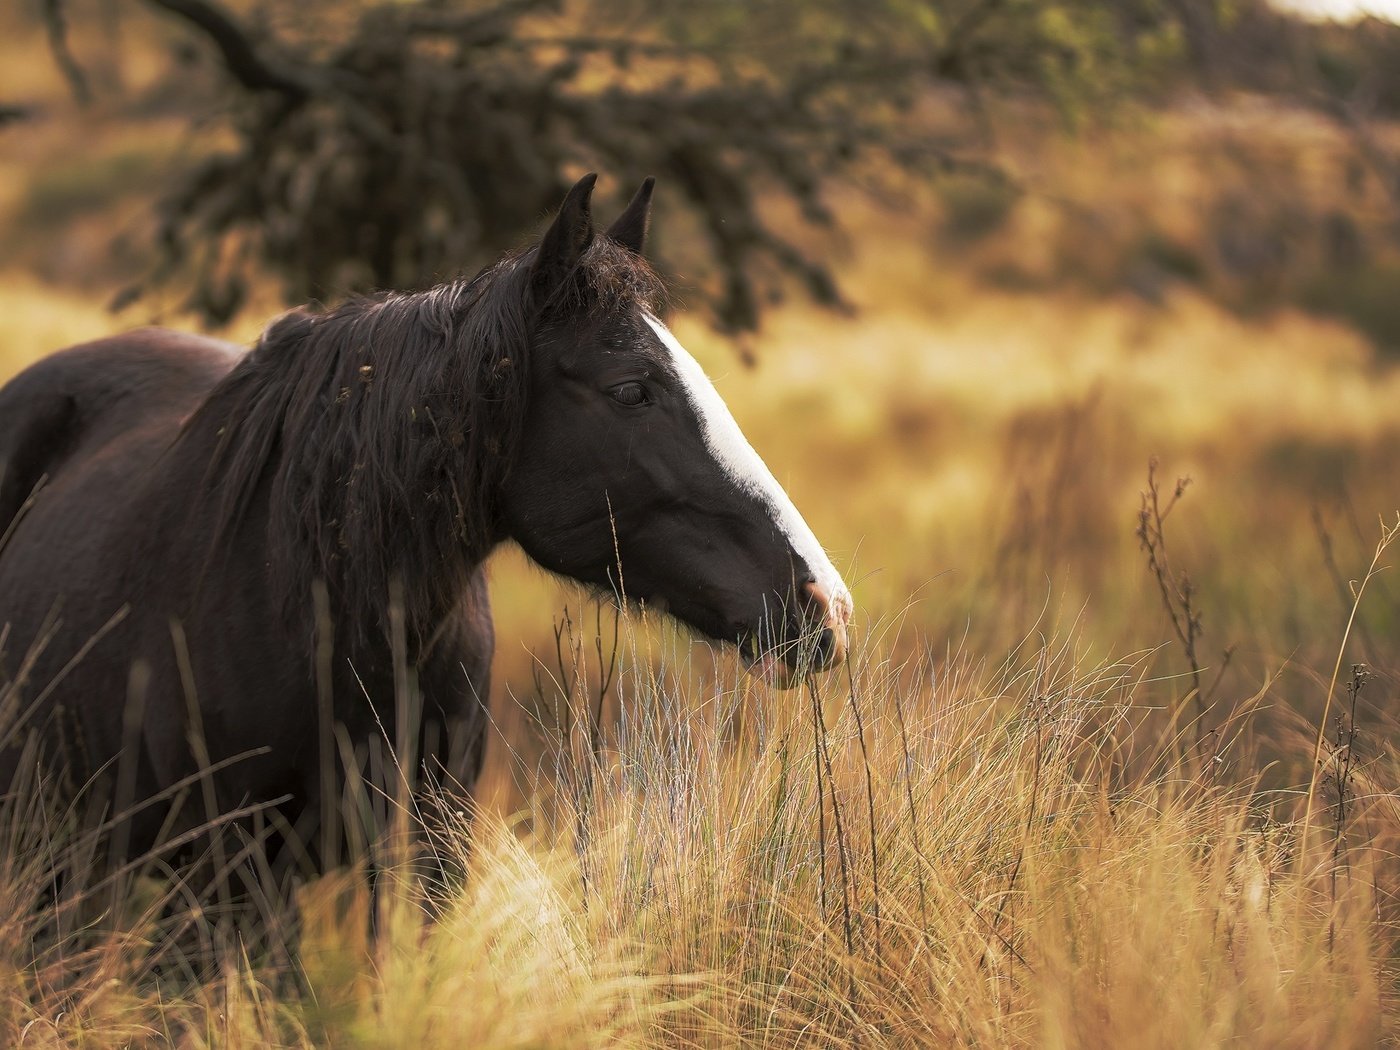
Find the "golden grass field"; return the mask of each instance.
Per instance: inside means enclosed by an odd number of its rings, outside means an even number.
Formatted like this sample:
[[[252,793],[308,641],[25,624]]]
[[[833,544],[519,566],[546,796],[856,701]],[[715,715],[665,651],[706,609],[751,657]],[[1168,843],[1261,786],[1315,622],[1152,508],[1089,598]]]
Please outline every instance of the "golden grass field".
[[[896,215],[852,201],[839,265],[857,312],[833,315],[794,300],[775,308],[751,343],[755,368],[681,307],[674,322],[851,583],[860,612],[851,668],[789,693],[770,691],[671,626],[626,619],[617,638],[618,674],[601,702],[593,688],[612,653],[612,614],[505,549],[490,565],[499,641],[489,763],[472,807],[430,833],[463,874],[445,887],[424,886],[397,847],[385,846],[378,894],[356,868],[289,891],[231,877],[211,887],[159,868],[89,883],[89,843],[36,797],[10,801],[0,820],[0,1043],[7,1046],[433,1047],[730,1046],[1361,1047],[1394,1041],[1400,1029],[1397,959],[1400,823],[1396,699],[1400,596],[1385,543],[1400,511],[1400,368],[1357,326],[1295,293],[1305,278],[1284,272],[1272,296],[1216,294],[1151,272],[1147,290],[1116,278],[1144,223],[1210,261],[1212,203],[1243,192],[1267,225],[1270,200],[1292,196],[1379,230],[1374,194],[1329,203],[1347,145],[1324,125],[1242,104],[1165,115],[1072,141],[1042,139],[1011,152],[1033,190],[1007,206],[965,187],[915,188]],[[95,114],[5,132],[0,158],[0,380],[52,349],[150,319],[147,304],[113,316],[112,231],[140,230],[145,183],[184,147],[159,120],[116,127]],[[1153,456],[1165,504],[1179,476],[1193,479],[1163,522],[1157,557],[1177,609],[1189,575],[1196,676],[1136,533]],[[249,340],[277,304],[266,296],[228,335]],[[1096,205],[1100,235],[1087,235],[1065,200]],[[985,229],[961,226],[962,206],[991,208]]]

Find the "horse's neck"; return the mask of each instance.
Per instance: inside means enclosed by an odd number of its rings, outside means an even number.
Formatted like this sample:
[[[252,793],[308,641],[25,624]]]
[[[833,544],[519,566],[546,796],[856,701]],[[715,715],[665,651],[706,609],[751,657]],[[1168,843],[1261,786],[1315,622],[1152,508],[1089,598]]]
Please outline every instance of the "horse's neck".
[[[405,657],[415,667],[455,641],[465,625],[479,625],[484,616],[486,630],[491,629],[483,565],[496,543],[477,547],[453,545],[443,551],[417,550],[413,559],[400,564],[392,574],[383,600],[371,606],[341,606],[349,615],[343,636],[356,650],[376,659]],[[354,553],[349,552],[339,570],[339,575],[354,571]],[[335,592],[328,592],[330,603],[335,606],[337,600]]]
[[[491,483],[454,487],[453,479],[473,477],[472,463],[455,461],[472,453],[444,439],[411,393],[395,392],[389,373],[365,372],[373,379],[355,380],[335,404],[312,410],[303,392],[324,386],[323,371],[349,368],[344,359],[290,344],[278,349],[261,346],[208,399],[187,444],[202,486],[211,496],[208,522],[215,550],[235,545],[242,566],[265,577],[270,596],[301,623],[310,623],[317,580],[324,584],[337,629],[377,656],[390,642],[395,615],[402,617],[407,648],[430,650],[452,622],[494,545]]]

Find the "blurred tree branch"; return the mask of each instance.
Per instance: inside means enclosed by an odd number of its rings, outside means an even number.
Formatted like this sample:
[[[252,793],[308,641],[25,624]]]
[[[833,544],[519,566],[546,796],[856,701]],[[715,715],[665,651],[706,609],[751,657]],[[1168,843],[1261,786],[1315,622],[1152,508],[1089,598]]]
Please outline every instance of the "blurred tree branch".
[[[58,67],[78,101],[84,105],[90,102],[91,94],[85,73],[74,57],[68,43],[68,29],[62,0],[42,0],[41,12],[48,38],[50,50]]]
[[[0,128],[27,120],[32,119],[35,114],[34,108],[23,104],[9,103],[0,103]]]
[[[217,47],[227,71],[241,87],[253,92],[268,91],[275,92],[297,102],[304,101],[312,92],[312,85],[304,74],[280,68],[266,58],[254,44],[247,33],[226,10],[210,0],[146,0],[153,7],[164,10],[185,20],[202,33]]]

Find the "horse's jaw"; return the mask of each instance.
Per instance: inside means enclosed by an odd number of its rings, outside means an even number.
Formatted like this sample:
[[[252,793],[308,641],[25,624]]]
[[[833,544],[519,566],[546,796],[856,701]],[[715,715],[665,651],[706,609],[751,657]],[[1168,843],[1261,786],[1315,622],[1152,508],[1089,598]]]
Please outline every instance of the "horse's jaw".
[[[756,657],[742,656],[746,671],[750,674],[774,688],[786,690],[797,687],[805,676],[787,664],[775,650],[770,650]]]
[[[754,658],[741,653],[746,672],[771,687],[782,690],[788,690],[798,687],[812,675],[831,670],[842,661],[820,663],[813,661],[799,662],[796,666],[789,664],[777,650],[770,649]]]

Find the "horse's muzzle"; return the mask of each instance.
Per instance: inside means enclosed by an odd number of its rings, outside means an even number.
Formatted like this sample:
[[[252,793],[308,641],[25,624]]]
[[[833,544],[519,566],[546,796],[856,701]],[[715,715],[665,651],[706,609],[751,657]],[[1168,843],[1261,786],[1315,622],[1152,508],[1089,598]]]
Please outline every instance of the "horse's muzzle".
[[[810,673],[830,670],[842,664],[847,656],[849,623],[852,612],[852,600],[845,588],[839,585],[835,595],[816,581],[809,581],[803,587],[804,609],[796,624],[797,637],[762,649],[753,635],[740,645],[749,672],[778,688],[791,688],[797,685]]]
[[[814,612],[812,619],[821,625],[813,647],[812,669],[824,671],[841,665],[846,658],[848,643],[848,631],[853,604],[849,593],[842,586],[836,595],[829,594],[823,586],[814,581],[808,583],[804,590]]]

